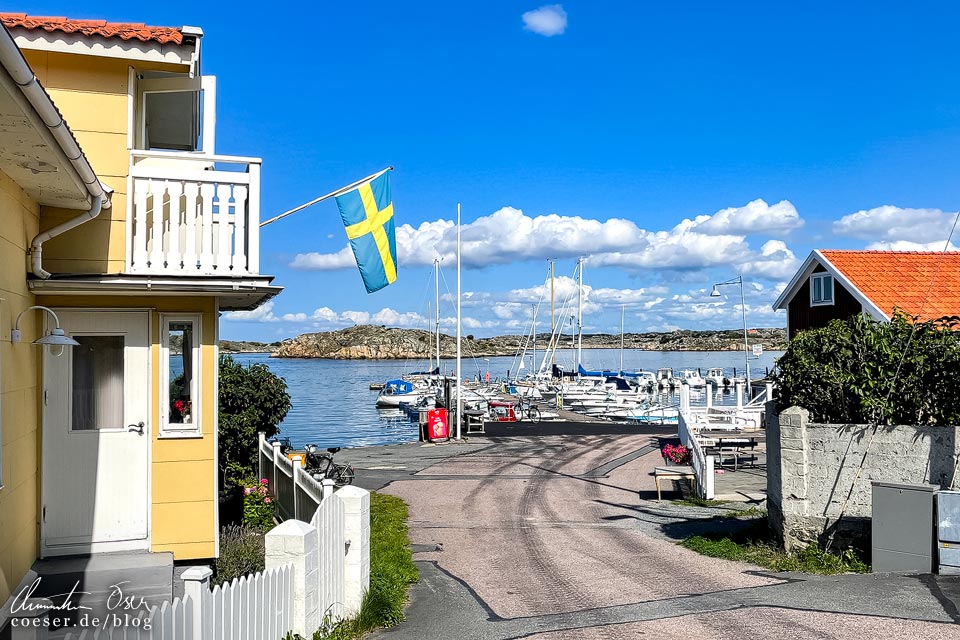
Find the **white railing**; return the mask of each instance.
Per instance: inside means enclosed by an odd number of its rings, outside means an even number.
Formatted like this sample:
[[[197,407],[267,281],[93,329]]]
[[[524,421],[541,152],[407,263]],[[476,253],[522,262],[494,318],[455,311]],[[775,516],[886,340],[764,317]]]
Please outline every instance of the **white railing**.
[[[279,514],[284,519],[296,519],[302,521],[310,521],[323,499],[324,495],[323,485],[303,470],[299,456],[293,460],[282,454],[280,442],[268,442],[261,431],[258,435],[258,462],[259,478],[267,478],[271,493],[276,497]]]
[[[128,183],[127,228],[127,272],[132,274],[241,276],[259,274],[260,159],[170,152],[132,151]]]
[[[319,617],[321,621],[327,616],[333,620],[342,619],[345,609],[345,583],[344,576],[346,557],[349,550],[345,540],[345,517],[343,501],[332,495],[329,499],[325,499],[316,510],[309,524],[316,529],[318,566],[323,569],[318,575],[317,589]]]
[[[64,640],[233,640],[241,637],[247,640],[278,640],[293,628],[292,607],[294,592],[294,570],[290,564],[240,578],[210,590],[209,583],[212,571],[205,567],[193,567],[183,573],[186,595],[130,617],[112,613],[107,616],[115,618],[99,629],[84,629],[77,634],[67,633]]]
[[[692,419],[689,406],[685,407],[681,399],[681,408],[678,415],[678,422],[679,436],[683,445],[687,447],[691,454],[691,463],[696,479],[697,497],[708,499],[714,499],[714,472],[715,460],[714,456],[706,455],[700,443],[696,437],[695,430],[691,425]]]

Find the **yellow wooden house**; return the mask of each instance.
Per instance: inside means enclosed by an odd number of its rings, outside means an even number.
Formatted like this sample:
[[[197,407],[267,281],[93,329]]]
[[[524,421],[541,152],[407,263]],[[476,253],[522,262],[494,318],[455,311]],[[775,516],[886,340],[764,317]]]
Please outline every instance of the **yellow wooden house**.
[[[218,314],[225,310],[252,309],[281,290],[259,271],[260,159],[215,155],[216,78],[200,73],[201,30],[0,13],[0,291],[0,604],[14,591],[37,558],[116,552],[170,552],[177,561],[218,556],[217,419]]]

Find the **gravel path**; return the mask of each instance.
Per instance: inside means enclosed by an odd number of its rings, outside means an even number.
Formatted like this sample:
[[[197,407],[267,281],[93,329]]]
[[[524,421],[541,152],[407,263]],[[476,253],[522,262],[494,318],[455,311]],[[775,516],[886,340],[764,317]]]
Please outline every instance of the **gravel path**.
[[[958,583],[935,577],[867,576],[816,577],[769,573],[755,566],[704,557],[676,545],[674,541],[700,529],[717,527],[716,509],[684,508],[656,501],[651,469],[662,462],[656,447],[659,432],[598,433],[498,436],[431,457],[419,471],[412,459],[383,491],[399,496],[410,505],[410,535],[423,579],[414,589],[406,623],[378,635],[417,639],[521,638],[565,639],[790,637],[795,638],[960,638],[956,607],[948,596]]]

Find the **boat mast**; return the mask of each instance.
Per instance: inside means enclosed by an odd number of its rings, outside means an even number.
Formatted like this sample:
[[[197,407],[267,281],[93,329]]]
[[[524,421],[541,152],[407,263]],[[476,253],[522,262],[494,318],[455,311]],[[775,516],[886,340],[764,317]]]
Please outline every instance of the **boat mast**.
[[[536,359],[536,325],[537,305],[532,303],[532,364],[531,368],[532,372],[537,366]],[[536,380],[536,373],[535,378]]]
[[[621,305],[621,329],[620,352],[620,372],[624,371],[623,370],[623,360],[624,338],[624,315],[625,305]]]
[[[439,372],[441,354],[440,347],[440,328],[439,305],[439,258],[435,258],[434,262],[435,270],[435,293],[436,307],[437,311],[435,332],[436,346],[436,353],[438,372]]]
[[[556,330],[555,321],[555,307],[554,284],[554,260],[551,258],[550,263],[551,300],[551,341],[553,341]],[[554,348],[551,358],[551,365],[555,364],[555,357],[556,349]]]
[[[432,374],[433,368],[433,360],[432,355],[434,354],[428,352],[428,369]],[[432,310],[431,312],[430,302],[428,302],[428,326],[432,323],[433,319]],[[439,367],[439,358],[437,363]]]
[[[461,387],[461,382],[462,378],[461,371],[461,230],[460,226],[461,220],[461,204],[458,202],[457,211],[457,320],[456,343],[456,373],[457,377],[456,384],[456,439],[460,441],[461,437],[462,398]]]
[[[578,378],[579,376],[579,371],[582,361],[582,314],[583,282],[583,259],[581,256],[578,260],[578,312],[577,325],[578,331],[577,354]]]

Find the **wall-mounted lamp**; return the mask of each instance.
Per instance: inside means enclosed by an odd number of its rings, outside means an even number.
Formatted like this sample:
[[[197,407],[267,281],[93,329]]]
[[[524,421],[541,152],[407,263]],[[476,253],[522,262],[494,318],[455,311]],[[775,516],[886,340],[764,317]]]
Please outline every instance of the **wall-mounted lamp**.
[[[78,342],[65,334],[63,330],[60,326],[60,322],[58,317],[54,311],[44,306],[35,305],[27,308],[17,316],[14,328],[11,334],[11,343],[18,343],[21,339],[20,322],[23,316],[28,312],[32,310],[42,310],[52,315],[56,323],[56,327],[48,333],[34,341],[33,344],[57,346],[66,347],[79,346]]]

